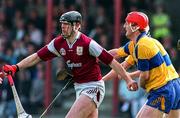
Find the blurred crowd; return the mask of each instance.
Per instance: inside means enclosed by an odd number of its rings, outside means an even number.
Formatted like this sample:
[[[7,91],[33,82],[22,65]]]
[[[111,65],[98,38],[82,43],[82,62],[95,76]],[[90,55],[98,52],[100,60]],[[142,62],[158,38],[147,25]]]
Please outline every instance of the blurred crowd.
[[[6,63],[11,64],[15,64],[25,57],[35,52],[40,48],[46,44],[46,17],[47,13],[46,0],[0,0],[0,67]],[[81,12],[83,17],[83,26],[81,30],[82,32],[87,34],[95,40],[101,45],[108,50],[113,48],[113,31],[114,13],[113,0],[53,0],[53,10],[52,17],[53,15],[52,32],[52,39],[60,33],[60,26],[58,21],[61,14],[67,11],[72,10],[77,10]],[[123,25],[124,19],[128,12],[136,10],[145,12],[149,16],[150,22],[150,31],[152,36],[157,39],[162,43],[169,53],[175,67],[180,74],[180,65],[178,61],[180,57],[179,53],[177,49],[177,40],[174,40],[174,34],[172,30],[172,25],[171,16],[166,11],[167,7],[159,0],[123,0],[122,9],[123,11],[121,24]],[[16,79],[15,83],[24,107],[30,112],[38,112],[35,110],[39,107],[42,107],[44,98],[45,63],[41,63],[34,67],[18,72],[14,79]],[[15,116],[16,112],[10,87],[8,85],[7,78],[0,87],[0,118],[12,118]],[[120,112],[126,111],[131,107],[128,106],[133,105],[128,101],[133,101],[125,98],[125,100],[120,99],[120,102],[129,103],[120,105]],[[57,69],[63,67],[61,61],[54,60],[52,70],[54,76]],[[121,45],[125,44],[129,40],[124,37],[124,31],[120,32],[121,38]],[[102,64],[102,73],[104,74],[108,72],[110,68],[108,68]],[[140,100],[139,97],[144,95],[140,94],[139,90],[133,98]],[[53,86],[60,83],[53,79]],[[133,117],[136,111],[131,110],[131,116]],[[124,98],[120,96],[126,96],[121,93],[119,98]],[[125,88],[119,88],[120,90]],[[123,105],[126,105],[125,109]],[[58,62],[58,65],[55,63]]]

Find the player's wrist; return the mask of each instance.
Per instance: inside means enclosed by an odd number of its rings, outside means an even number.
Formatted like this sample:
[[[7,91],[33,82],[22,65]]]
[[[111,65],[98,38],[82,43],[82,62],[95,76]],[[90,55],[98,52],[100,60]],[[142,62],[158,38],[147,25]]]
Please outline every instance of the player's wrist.
[[[16,65],[16,72],[20,71],[19,70],[19,67],[16,63],[15,67]]]
[[[12,69],[13,73],[20,71],[19,70],[19,66],[17,65],[12,65]]]

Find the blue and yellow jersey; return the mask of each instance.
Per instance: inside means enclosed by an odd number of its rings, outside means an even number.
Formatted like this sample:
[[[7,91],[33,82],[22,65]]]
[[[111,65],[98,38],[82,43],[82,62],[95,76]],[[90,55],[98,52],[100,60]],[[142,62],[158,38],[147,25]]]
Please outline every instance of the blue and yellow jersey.
[[[129,56],[125,58],[125,60],[128,64],[132,65],[136,64],[135,63],[134,59],[132,55],[127,55]]]
[[[121,57],[125,57],[129,55],[132,55],[133,54],[134,46],[134,42],[133,41],[129,41],[129,42],[124,45],[124,46],[119,48],[117,52],[117,54]]]
[[[176,71],[172,64],[172,63],[168,54],[160,42],[155,39],[149,37],[142,33],[139,37],[136,45],[131,41],[121,48],[119,48],[118,52],[119,56],[125,56],[129,55],[126,59],[127,62],[132,65],[133,65],[136,61],[138,70],[145,71],[149,71],[150,76],[145,86],[146,87],[146,91],[148,92],[152,89],[154,90],[164,85],[169,81],[173,79],[178,78],[179,76]]]
[[[173,78],[178,78],[179,76],[174,67],[167,52],[159,41],[155,39],[152,39],[155,43],[159,49],[161,53],[161,55],[162,55],[167,67],[168,71],[168,76],[171,76],[168,78],[172,78],[169,80],[175,79]]]
[[[149,71],[149,80],[147,80],[145,87],[147,92],[148,92],[153,89],[154,90],[164,85],[169,81],[171,80],[179,77],[173,66],[168,54],[167,53],[161,44],[156,40],[147,36],[142,34],[140,38],[139,36],[139,40],[137,39],[138,40],[134,50],[133,55],[134,58],[137,63],[138,70],[143,71]]]
[[[133,55],[134,46],[134,42],[133,41],[129,41],[126,45],[125,43],[125,46],[119,48],[117,52],[118,56],[121,57],[126,57],[126,59],[125,59],[127,63],[131,64],[132,65],[136,64],[133,62],[135,62],[132,55]]]

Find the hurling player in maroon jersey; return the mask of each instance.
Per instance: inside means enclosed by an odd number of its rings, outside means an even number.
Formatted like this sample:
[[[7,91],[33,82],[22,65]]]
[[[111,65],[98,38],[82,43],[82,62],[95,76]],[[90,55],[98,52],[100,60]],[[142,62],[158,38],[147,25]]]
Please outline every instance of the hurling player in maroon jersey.
[[[35,53],[29,56],[21,61],[15,65],[4,65],[2,70],[6,73],[12,72],[12,75],[19,70],[21,70],[34,65],[41,61],[45,61],[50,60],[56,57],[63,57],[68,67],[72,71],[74,83],[74,87],[76,92],[76,100],[72,106],[69,112],[67,113],[66,118],[98,118],[98,108],[102,101],[104,97],[105,93],[104,81],[102,79],[100,68],[98,63],[98,59],[107,65],[108,65],[118,73],[126,82],[128,90],[135,90],[139,89],[137,83],[133,80],[131,78],[126,72],[124,68],[114,59],[112,55],[108,53],[108,52],[92,39],[88,37],[80,31],[82,21],[82,17],[80,13],[76,11],[70,11],[61,15],[59,20],[61,25],[62,34],[53,39],[50,43],[45,46]]]

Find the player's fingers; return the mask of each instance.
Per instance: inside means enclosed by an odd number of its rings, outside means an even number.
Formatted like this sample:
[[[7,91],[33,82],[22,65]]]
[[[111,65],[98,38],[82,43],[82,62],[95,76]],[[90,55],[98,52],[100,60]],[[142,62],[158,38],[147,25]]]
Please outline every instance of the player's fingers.
[[[134,89],[135,91],[138,90],[138,84],[136,83],[134,83]]]

